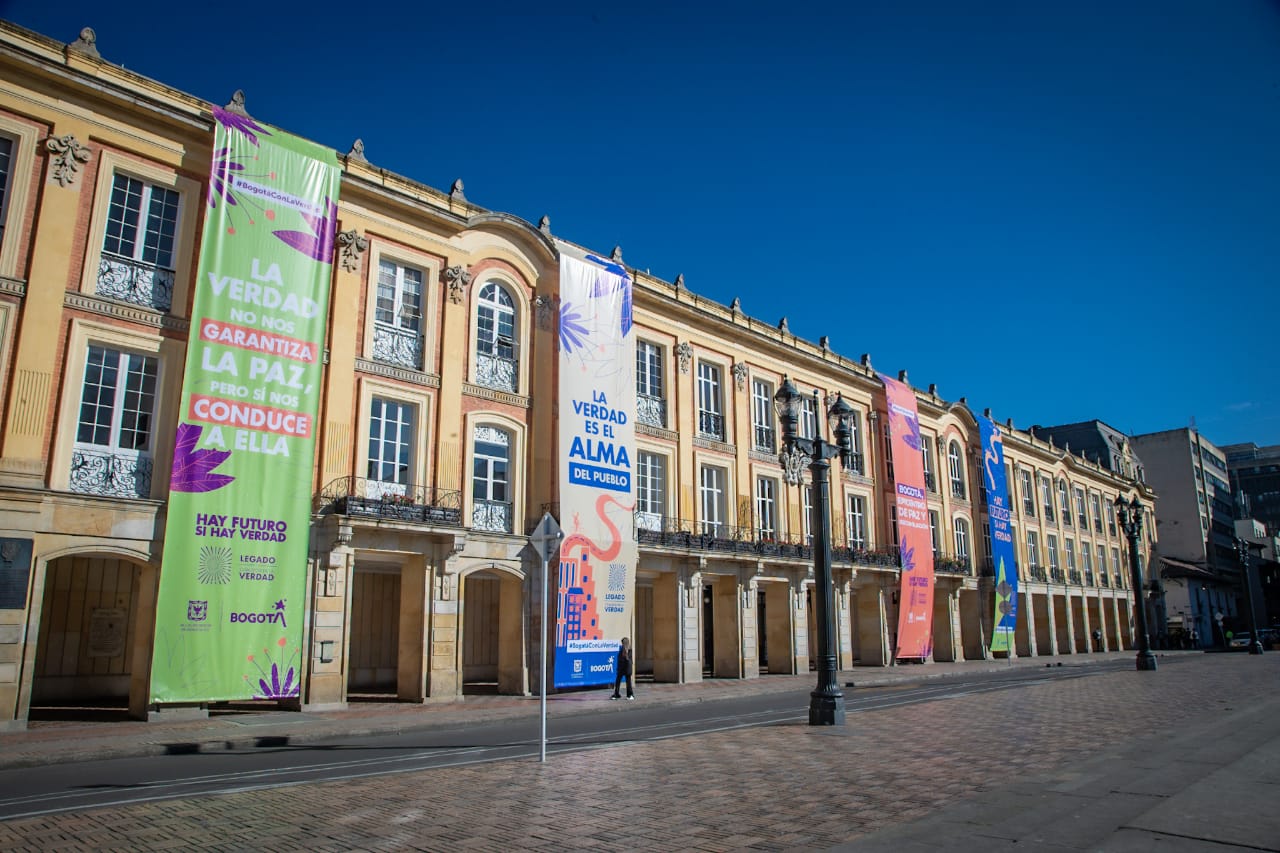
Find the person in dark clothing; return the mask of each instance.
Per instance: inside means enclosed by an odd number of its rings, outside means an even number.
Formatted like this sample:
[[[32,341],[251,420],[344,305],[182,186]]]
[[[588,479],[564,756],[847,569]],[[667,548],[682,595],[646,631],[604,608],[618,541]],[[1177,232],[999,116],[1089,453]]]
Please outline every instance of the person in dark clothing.
[[[628,638],[622,638],[618,654],[614,690],[611,699],[621,699],[619,690],[623,679],[625,678],[627,687],[627,700],[635,699],[633,688],[633,675],[634,655]]]

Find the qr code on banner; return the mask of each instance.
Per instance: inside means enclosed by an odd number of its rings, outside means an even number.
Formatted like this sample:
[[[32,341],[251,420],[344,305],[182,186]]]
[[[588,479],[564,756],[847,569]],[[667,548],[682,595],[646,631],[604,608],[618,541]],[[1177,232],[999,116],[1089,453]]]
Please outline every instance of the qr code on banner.
[[[611,592],[624,592],[626,585],[626,575],[627,563],[611,563],[609,567],[608,584],[608,590]]]

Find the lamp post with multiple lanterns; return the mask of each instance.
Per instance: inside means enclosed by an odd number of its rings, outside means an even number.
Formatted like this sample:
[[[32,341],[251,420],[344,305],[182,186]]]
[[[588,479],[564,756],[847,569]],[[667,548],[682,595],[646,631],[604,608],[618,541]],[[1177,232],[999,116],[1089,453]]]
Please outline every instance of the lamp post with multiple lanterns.
[[[838,394],[827,412],[828,422],[837,441],[834,445],[823,440],[820,435],[804,439],[797,433],[803,397],[785,375],[773,401],[780,422],[783,449],[779,456],[787,483],[799,486],[806,461],[812,478],[811,529],[814,564],[818,654],[817,658],[818,686],[811,693],[809,725],[845,725],[844,697],[836,681],[837,666],[836,659],[830,518],[829,459],[839,456],[843,468],[850,464],[852,449],[852,426],[855,410]],[[814,412],[819,408],[818,391],[813,392]]]
[[[1257,655],[1263,654],[1263,648],[1257,627],[1253,599],[1250,569],[1251,563],[1251,549],[1256,549],[1260,554],[1262,547],[1237,536],[1235,543],[1238,560],[1240,564],[1245,595],[1245,605],[1247,610],[1250,635],[1249,653]]]
[[[1121,494],[1115,501],[1121,527],[1128,541],[1131,584],[1136,600],[1135,606],[1137,619],[1139,648],[1137,653],[1136,666],[1138,670],[1157,670],[1157,661],[1151,649],[1147,620],[1145,594],[1139,551],[1139,542],[1142,532],[1144,508],[1136,497],[1130,502]]]

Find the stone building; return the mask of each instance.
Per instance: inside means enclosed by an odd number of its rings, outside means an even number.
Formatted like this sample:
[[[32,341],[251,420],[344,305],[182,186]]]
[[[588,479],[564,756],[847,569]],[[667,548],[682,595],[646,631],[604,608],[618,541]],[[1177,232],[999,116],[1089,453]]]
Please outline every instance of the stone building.
[[[0,21],[0,557],[0,726],[22,727],[32,707],[107,701],[145,718],[171,456],[213,141],[211,105],[111,63],[89,29],[68,45]],[[559,269],[549,221],[537,225],[469,203],[460,181],[447,193],[377,167],[358,141],[344,157],[314,478],[296,486],[314,497],[301,706],[331,708],[367,693],[418,702],[484,689],[519,695],[538,687],[540,566],[525,536],[544,511],[556,509],[556,329]],[[854,463],[832,486],[839,666],[891,664],[898,583],[892,459],[885,454],[885,390],[867,357],[853,360],[688,290],[634,269],[637,348],[636,530],[640,551],[634,623],[639,672],[664,682],[808,672],[814,648],[806,489],[785,484],[770,399],[785,374],[805,390],[841,395],[858,410]],[[1130,647],[1132,599],[1113,502],[1119,494],[1152,505],[1155,496],[1141,481],[1006,424],[1005,443],[1022,593],[1016,655],[1061,654]],[[963,399],[949,402],[931,388],[917,391],[937,566],[933,658],[951,660],[989,657],[993,593],[976,419]]]

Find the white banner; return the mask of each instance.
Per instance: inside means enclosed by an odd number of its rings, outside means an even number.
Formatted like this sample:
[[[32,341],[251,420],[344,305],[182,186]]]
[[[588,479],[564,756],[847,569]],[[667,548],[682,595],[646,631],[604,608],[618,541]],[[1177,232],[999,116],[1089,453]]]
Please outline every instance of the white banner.
[[[560,524],[566,534],[560,552],[554,684],[559,687],[613,684],[617,650],[622,638],[630,636],[635,590],[637,555],[633,521],[634,497],[635,337],[632,325],[632,281],[623,266],[592,255],[579,256],[574,248],[562,244],[559,328],[559,450]]]

